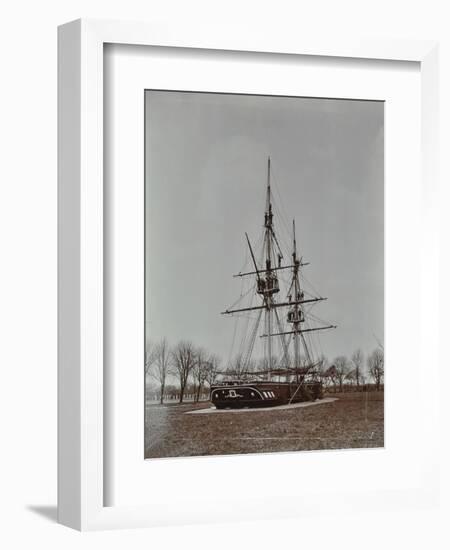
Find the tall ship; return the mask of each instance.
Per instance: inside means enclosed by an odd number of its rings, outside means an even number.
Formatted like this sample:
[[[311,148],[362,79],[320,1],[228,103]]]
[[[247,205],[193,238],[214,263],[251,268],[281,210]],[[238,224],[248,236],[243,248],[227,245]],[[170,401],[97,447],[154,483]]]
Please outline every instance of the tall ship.
[[[317,356],[317,347],[311,337],[319,331],[325,331],[337,327],[319,318],[312,310],[316,304],[327,299],[312,291],[302,269],[309,264],[298,254],[294,219],[292,223],[289,250],[284,252],[280,243],[285,242],[276,231],[271,184],[271,162],[269,156],[267,170],[267,182],[263,231],[256,247],[252,246],[249,236],[245,233],[251,267],[233,276],[249,282],[246,289],[234,304],[221,314],[244,320],[240,350],[234,361],[211,387],[210,400],[217,409],[239,408],[270,407],[320,399],[324,395],[320,374],[321,358]],[[263,352],[256,358],[255,348]]]

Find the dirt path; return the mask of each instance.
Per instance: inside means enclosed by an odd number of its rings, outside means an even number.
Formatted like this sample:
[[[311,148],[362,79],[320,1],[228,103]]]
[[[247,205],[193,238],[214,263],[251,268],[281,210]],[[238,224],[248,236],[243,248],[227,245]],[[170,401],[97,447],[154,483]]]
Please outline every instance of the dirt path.
[[[291,409],[308,407],[332,402],[337,400],[337,398],[324,398],[319,400],[283,405],[272,407],[245,408],[241,409],[217,409],[213,406],[207,408],[184,412],[184,414],[222,414],[255,412],[268,411],[272,411],[274,412],[282,410],[289,410]]]

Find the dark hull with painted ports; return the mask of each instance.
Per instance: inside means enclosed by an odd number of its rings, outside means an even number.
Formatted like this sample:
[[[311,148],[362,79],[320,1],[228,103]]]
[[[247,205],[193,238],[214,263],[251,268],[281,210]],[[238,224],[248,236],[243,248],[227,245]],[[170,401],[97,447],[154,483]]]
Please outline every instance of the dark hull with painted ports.
[[[248,408],[269,407],[314,400],[322,398],[323,394],[323,390],[321,382],[317,381],[299,383],[259,381],[255,382],[243,383],[239,382],[218,384],[211,387],[211,392],[210,396],[212,404],[219,409],[231,409]]]

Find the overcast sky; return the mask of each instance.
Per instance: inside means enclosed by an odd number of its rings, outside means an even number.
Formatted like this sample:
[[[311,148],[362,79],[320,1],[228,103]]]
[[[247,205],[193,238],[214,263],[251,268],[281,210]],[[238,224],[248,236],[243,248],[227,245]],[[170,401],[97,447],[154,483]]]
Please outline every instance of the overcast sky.
[[[320,340],[321,351],[331,359],[342,354],[349,356],[359,346],[367,355],[383,337],[384,266],[383,229],[383,196],[384,106],[383,102],[146,91],[146,254],[147,338],[155,341],[165,336],[173,344],[184,338],[219,355],[226,361],[236,348],[233,319],[219,314],[236,301],[241,292],[241,281],[231,276],[240,271],[248,255],[245,240],[245,231],[256,245],[263,229],[267,158],[271,156],[276,209],[274,223],[281,240],[288,244],[287,226],[295,216],[299,251],[308,265],[305,274],[319,294],[329,299],[315,307],[314,313],[338,326],[337,330],[322,332]]]

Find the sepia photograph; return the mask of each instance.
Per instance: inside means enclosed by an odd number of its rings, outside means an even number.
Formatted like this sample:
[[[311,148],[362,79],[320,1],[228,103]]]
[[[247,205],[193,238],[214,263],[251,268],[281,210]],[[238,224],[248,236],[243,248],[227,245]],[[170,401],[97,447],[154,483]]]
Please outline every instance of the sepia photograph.
[[[380,448],[384,446],[384,101],[255,95],[179,91],[145,90],[145,378],[145,459],[260,453]]]

